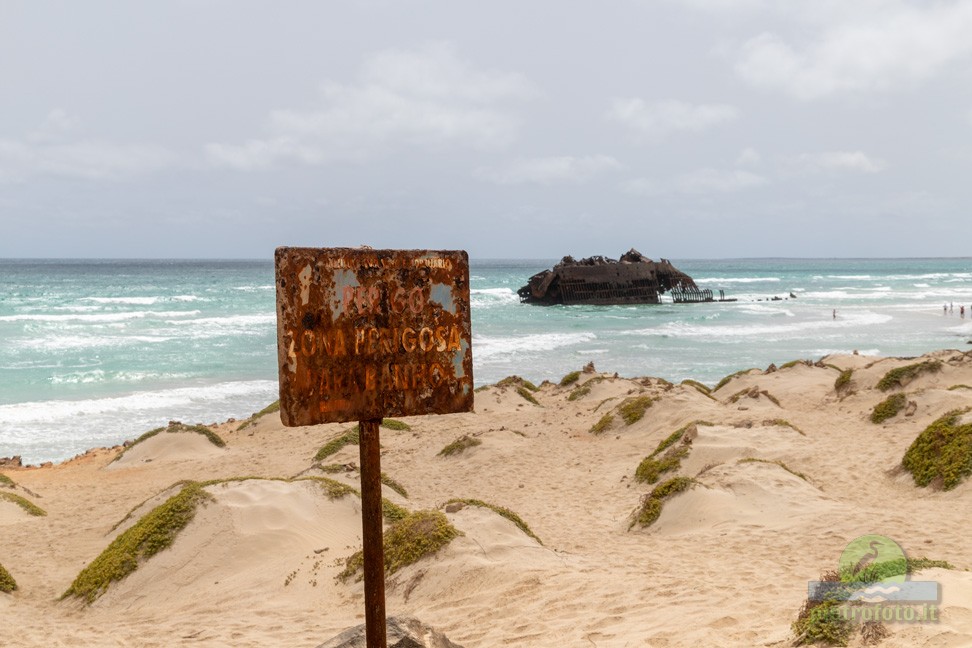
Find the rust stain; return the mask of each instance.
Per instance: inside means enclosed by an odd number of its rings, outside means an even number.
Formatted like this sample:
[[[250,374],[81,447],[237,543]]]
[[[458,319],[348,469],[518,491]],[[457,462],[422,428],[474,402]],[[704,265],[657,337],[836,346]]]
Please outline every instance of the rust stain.
[[[468,257],[464,251],[382,250],[351,248],[280,248],[275,253],[277,309],[278,354],[282,421],[289,427],[332,422],[361,421],[385,417],[472,411],[473,389]]]

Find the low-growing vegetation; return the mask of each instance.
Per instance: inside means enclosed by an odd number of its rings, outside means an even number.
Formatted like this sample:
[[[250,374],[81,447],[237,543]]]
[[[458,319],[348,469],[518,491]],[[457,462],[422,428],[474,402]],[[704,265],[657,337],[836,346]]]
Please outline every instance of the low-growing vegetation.
[[[120,580],[137,569],[140,563],[171,545],[180,531],[194,518],[198,504],[211,498],[199,482],[191,482],[120,535],[91,563],[81,571],[61,598],[76,597],[90,604],[105,592],[111,583]]]
[[[16,485],[14,481],[6,475],[0,472],[0,487],[14,488]]]
[[[638,526],[645,528],[654,523],[660,515],[665,501],[677,494],[685,491],[697,483],[694,479],[686,477],[674,477],[655,487],[650,493],[643,497],[641,504],[632,517],[629,529]]]
[[[5,500],[17,505],[31,516],[41,517],[47,515],[47,512],[25,498],[15,493],[0,492],[0,500]]]
[[[778,466],[797,477],[805,481],[809,482],[809,479],[802,473],[792,469],[781,460],[770,460],[753,457],[747,457],[739,460],[737,463],[761,463],[770,464]]]
[[[972,386],[971,386],[964,384],[957,384],[952,386],[951,386],[947,389],[950,391],[954,391],[962,389],[971,390],[972,390]]]
[[[275,413],[280,411],[280,401],[278,400],[256,413],[255,413],[241,423],[237,428],[238,431],[246,429],[256,424],[259,419],[269,414]]]
[[[0,563],[0,592],[5,593],[11,593],[19,588],[18,587],[12,575]]]
[[[314,458],[314,461],[321,461],[330,456],[336,453],[348,445],[359,445],[360,433],[359,426],[355,425],[354,427],[347,430],[340,435],[332,439],[319,449]]]
[[[902,461],[903,468],[911,474],[916,485],[923,487],[930,486],[947,490],[953,489],[972,473],[972,422],[961,423],[963,416],[971,410],[967,409],[963,410],[954,410],[945,414],[922,431],[906,451]]]
[[[559,385],[561,387],[566,387],[577,382],[580,378],[581,374],[581,371],[572,371],[567,374],[560,380]]]
[[[468,449],[483,444],[480,439],[466,435],[463,435],[444,447],[437,455],[447,457],[457,455],[462,453]]]
[[[805,432],[787,419],[777,418],[763,421],[763,425],[768,426],[788,427],[789,428],[804,436],[806,436]]]
[[[847,588],[836,588],[819,600],[806,600],[791,628],[796,637],[793,645],[815,645],[821,643],[833,646],[847,646],[854,634],[855,622],[848,618],[846,607],[861,606],[861,602],[848,602],[848,597],[864,583],[872,583],[933,567],[955,569],[949,562],[924,558],[910,559],[901,558],[872,564],[856,574],[851,568],[826,572],[820,576],[820,582],[847,583]],[[861,639],[861,643],[865,645],[887,635],[887,631],[879,621],[866,621],[857,626]]]
[[[655,484],[662,474],[676,470],[680,467],[682,459],[688,456],[692,442],[697,434],[697,423],[690,423],[677,430],[660,442],[654,451],[647,457],[641,461],[635,472],[635,480],[642,483]]]
[[[454,504],[460,504],[486,508],[514,523],[521,531],[542,545],[543,543],[540,539],[520,516],[508,508],[491,504],[478,499],[464,498],[454,498],[447,501],[445,505]]]
[[[884,391],[899,387],[903,387],[919,376],[925,373],[935,373],[941,371],[943,363],[939,360],[927,360],[921,362],[903,366],[888,371],[881,379],[876,386],[879,390]]]
[[[613,414],[608,413],[602,416],[590,429],[590,433],[597,435],[601,434],[612,426],[615,418]]]
[[[584,397],[591,393],[593,387],[605,379],[603,376],[594,376],[581,385],[573,389],[568,396],[568,401],[574,401]]]
[[[448,520],[441,511],[424,510],[411,513],[394,524],[384,535],[384,565],[386,574],[393,574],[401,569],[437,552],[461,534]],[[356,576],[364,567],[363,553],[359,551],[353,554],[346,560],[345,569],[336,577],[342,582],[346,582]]]
[[[896,416],[900,411],[904,409],[907,403],[907,397],[902,391],[891,395],[879,403],[874,406],[869,418],[872,423],[878,424]]]
[[[700,382],[690,379],[686,379],[681,382],[681,385],[690,386],[707,396],[710,396],[712,390],[707,386]]]
[[[519,376],[513,375],[505,378],[496,383],[496,386],[501,388],[510,387],[521,387],[531,392],[539,391],[539,388],[534,383]]]
[[[853,374],[853,369],[849,368],[841,371],[841,372],[835,380],[834,387],[836,393],[840,395],[847,391],[850,386]]]
[[[143,434],[122,450],[111,462],[119,461],[131,448],[141,443],[162,433],[195,433],[203,436],[211,443],[215,446],[221,448],[225,447],[226,443],[218,434],[208,427],[201,425],[187,425],[180,422],[171,422],[168,426],[157,428]]]
[[[648,396],[641,396],[639,397],[629,398],[622,402],[618,407],[618,412],[625,424],[629,426],[641,420],[649,407],[653,404],[654,400]]]
[[[409,431],[412,429],[410,425],[402,421],[394,419],[382,419],[380,425],[387,429],[397,431]]]
[[[710,391],[714,392],[717,391],[727,384],[732,380],[737,377],[747,374],[754,369],[751,368],[749,369],[741,370],[730,374],[721,379],[717,385]]]

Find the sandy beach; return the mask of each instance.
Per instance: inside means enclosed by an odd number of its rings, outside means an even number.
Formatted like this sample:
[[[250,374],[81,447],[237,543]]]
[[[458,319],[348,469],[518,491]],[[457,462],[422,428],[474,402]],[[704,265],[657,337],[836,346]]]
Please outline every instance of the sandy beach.
[[[472,498],[513,510],[541,542],[486,507],[451,505],[445,515],[461,535],[437,552],[387,577],[387,614],[415,616],[466,648],[501,646],[788,646],[795,640],[791,626],[807,596],[807,583],[834,569],[847,543],[867,533],[893,538],[910,557],[949,561],[956,569],[926,568],[919,577],[942,584],[938,623],[889,623],[881,646],[972,646],[972,541],[966,528],[972,485],[963,482],[951,490],[918,487],[900,465],[906,450],[924,429],[948,412],[972,406],[972,354],[942,350],[917,360],[840,355],[742,372],[712,392],[653,378],[623,378],[593,371],[567,384],[544,383],[535,391],[516,379],[477,391],[475,413],[406,418],[409,429],[381,428],[382,470],[407,490],[407,498],[389,487],[385,497],[410,511],[443,508],[453,498]],[[129,448],[96,449],[65,463],[40,467],[0,467],[13,484],[0,487],[33,503],[47,515],[32,515],[12,501],[0,499],[0,561],[19,588],[0,597],[4,646],[315,646],[364,620],[362,583],[336,579],[361,542],[360,501],[355,494],[331,498],[313,481],[298,478],[319,475],[357,487],[358,446],[350,444],[318,462],[319,448],[352,427],[349,423],[286,429],[275,412],[246,423],[232,420],[209,426],[226,445],[218,448],[203,435],[176,426]],[[88,604],[75,596],[59,600],[82,569],[141,517],[179,491],[183,480],[209,481],[206,500],[174,542]],[[663,441],[682,427],[688,429],[682,461],[654,484],[638,482],[634,471]],[[667,499],[658,518],[648,526],[630,525],[643,497],[671,477],[694,478],[686,490]],[[883,392],[877,385],[890,370],[927,361],[937,366]],[[899,391],[909,406],[880,424],[870,421],[875,406]],[[621,407],[643,396],[649,404],[640,419],[626,423]],[[465,435],[480,443],[445,457],[442,449]],[[836,389],[837,377],[850,368],[850,381]]]

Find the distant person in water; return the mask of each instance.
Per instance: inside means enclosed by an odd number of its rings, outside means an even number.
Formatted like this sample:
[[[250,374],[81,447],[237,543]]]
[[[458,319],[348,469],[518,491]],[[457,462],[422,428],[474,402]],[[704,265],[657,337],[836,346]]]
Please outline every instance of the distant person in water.
[[[833,319],[836,319],[836,309],[834,309],[833,312]]]
[[[964,320],[965,312],[965,307],[966,306],[962,305],[960,307],[960,315]]]

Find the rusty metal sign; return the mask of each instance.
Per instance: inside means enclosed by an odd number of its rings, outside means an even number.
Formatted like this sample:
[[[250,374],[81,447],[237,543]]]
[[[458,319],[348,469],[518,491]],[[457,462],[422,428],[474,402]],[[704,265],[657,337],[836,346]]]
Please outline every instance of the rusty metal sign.
[[[275,252],[279,376],[282,420],[287,427],[333,422],[362,421],[384,417],[472,411],[473,387],[468,267],[468,256],[464,251],[378,250],[363,248],[280,248]]]

